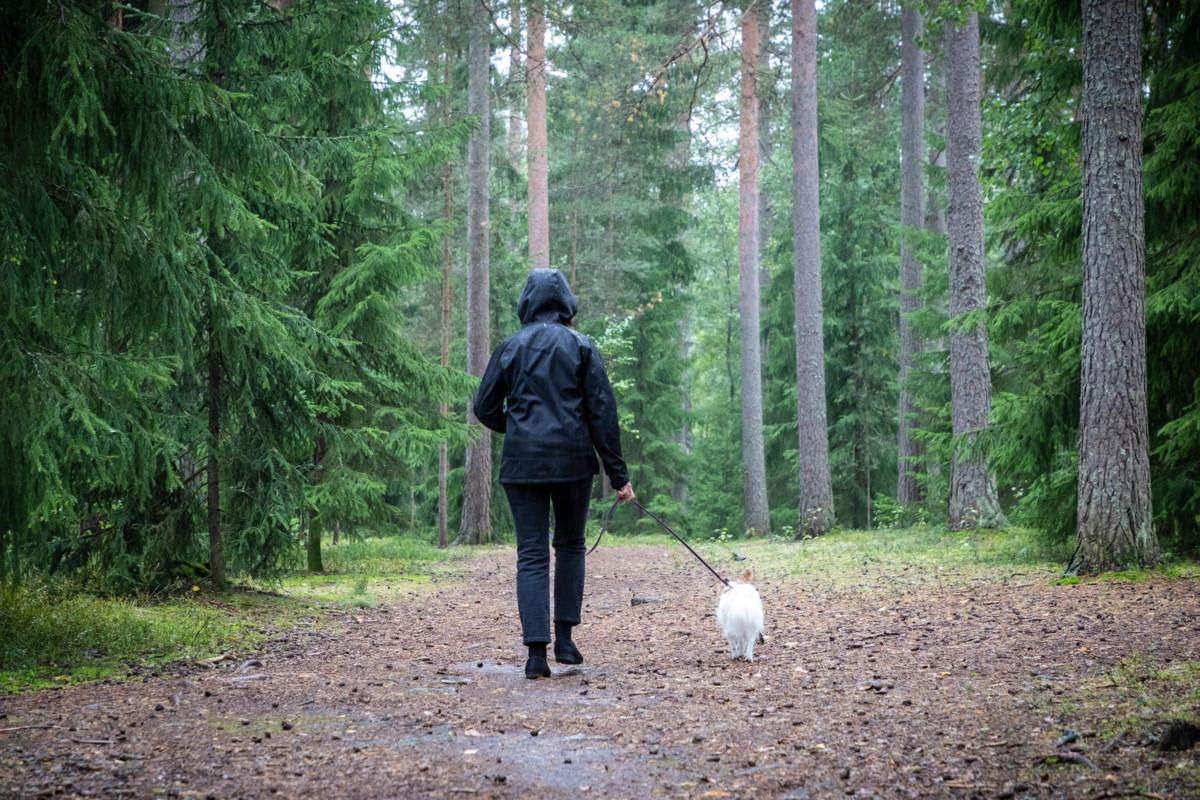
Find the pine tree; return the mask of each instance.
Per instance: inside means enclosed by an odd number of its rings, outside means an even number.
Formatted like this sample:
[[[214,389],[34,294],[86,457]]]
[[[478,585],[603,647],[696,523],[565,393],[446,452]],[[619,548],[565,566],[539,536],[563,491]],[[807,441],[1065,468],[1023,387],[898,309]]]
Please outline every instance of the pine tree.
[[[1100,2],[1085,0],[1083,7],[1083,293],[1078,500],[1078,548],[1074,568],[1088,575],[1129,565],[1152,566],[1159,557],[1151,516],[1149,446],[1146,392],[1145,249],[1142,160],[1141,4],[1133,2]]]
[[[985,313],[986,297],[984,259],[983,203],[978,166],[981,147],[980,79],[978,13],[970,10],[962,20],[948,20],[945,27],[948,185],[949,191],[949,219],[950,311],[953,329],[950,335],[950,377],[952,393],[952,424],[956,445],[952,464],[949,521],[952,528],[1003,527],[1005,523],[996,495],[995,477],[989,470],[985,455],[978,452],[977,436],[987,428],[991,405],[991,379],[988,366],[987,330],[981,315]]]
[[[550,264],[549,229],[549,179],[546,89],[545,16],[544,4],[536,0],[528,6],[528,52],[527,123],[529,258],[530,268],[548,268]]]
[[[472,13],[469,22],[468,113],[477,120],[478,126],[471,136],[468,146],[468,176],[469,188],[467,211],[468,260],[467,304],[468,371],[471,375],[482,376],[490,354],[490,246],[489,199],[491,116],[489,97],[490,75],[490,23],[487,14]],[[468,412],[468,419],[475,435],[467,451],[460,537],[473,544],[487,543],[491,537],[492,449],[490,433]]]
[[[768,508],[762,417],[762,389],[759,322],[760,312],[759,281],[759,216],[758,158],[760,145],[758,127],[759,102],[757,86],[760,50],[760,11],[752,5],[741,13],[742,47],[739,155],[739,265],[741,344],[742,440],[744,483],[745,524],[747,530],[759,535],[770,534],[770,520]]]
[[[901,223],[904,229],[901,234],[899,344],[900,350],[898,382],[900,387],[898,411],[897,478],[896,501],[903,506],[921,502],[921,492],[917,477],[923,450],[912,431],[918,410],[909,383],[909,374],[922,347],[919,336],[913,327],[912,315],[919,307],[922,266],[914,254],[913,233],[923,227],[924,116],[925,112],[924,55],[919,43],[923,35],[923,22],[920,10],[913,3],[904,4],[901,15],[902,123]]]
[[[820,535],[829,531],[835,522],[830,472],[826,405],[822,300],[818,154],[817,139],[817,69],[816,9],[814,0],[792,0],[792,62],[793,257],[795,304],[796,387],[800,477],[800,517],[797,529],[801,535]]]

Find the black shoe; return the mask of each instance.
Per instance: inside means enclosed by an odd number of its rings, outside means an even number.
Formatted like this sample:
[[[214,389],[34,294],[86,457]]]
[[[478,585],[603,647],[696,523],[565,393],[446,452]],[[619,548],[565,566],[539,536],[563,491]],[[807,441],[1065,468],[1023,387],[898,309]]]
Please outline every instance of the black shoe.
[[[525,677],[528,679],[549,678],[552,674],[545,658],[543,657],[531,655],[527,660],[525,667]]]
[[[554,645],[554,655],[556,662],[561,664],[578,665],[583,663],[583,656],[571,640],[566,640],[558,639]]]

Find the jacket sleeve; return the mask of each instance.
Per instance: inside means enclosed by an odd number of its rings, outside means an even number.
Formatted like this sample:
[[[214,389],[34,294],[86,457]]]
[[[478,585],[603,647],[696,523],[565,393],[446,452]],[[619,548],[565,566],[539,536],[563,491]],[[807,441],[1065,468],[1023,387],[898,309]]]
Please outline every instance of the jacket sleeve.
[[[621,452],[620,435],[616,403],[612,388],[598,351],[589,342],[584,348],[584,393],[588,416],[589,431],[593,445],[603,463],[605,471],[615,489],[623,488],[629,481],[629,473]]]
[[[494,431],[504,433],[506,429],[506,411],[504,405],[509,389],[501,363],[500,353],[505,348],[501,346],[494,351],[485,370],[473,402],[473,412],[482,424]]]

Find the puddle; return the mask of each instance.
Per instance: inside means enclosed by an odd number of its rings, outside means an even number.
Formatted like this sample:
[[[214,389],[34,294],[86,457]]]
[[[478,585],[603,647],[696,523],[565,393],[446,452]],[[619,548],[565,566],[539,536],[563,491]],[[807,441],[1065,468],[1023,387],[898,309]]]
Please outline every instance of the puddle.
[[[620,790],[622,796],[648,796],[661,779],[660,770],[672,768],[660,762],[645,760],[641,754],[627,752],[604,737],[580,734],[558,735],[545,733],[535,736],[523,729],[504,733],[475,736],[454,736],[442,745],[440,758],[461,759],[464,765],[493,784],[511,789],[531,786],[563,795],[580,791],[603,791],[606,787]],[[405,737],[387,742],[390,746],[400,749],[423,748],[425,760],[430,758],[428,737]]]
[[[440,677],[448,679],[455,677],[471,678],[471,676],[492,675],[523,680],[523,664],[515,662],[499,662],[483,660],[471,662],[459,662],[451,664],[446,675]],[[553,673],[550,683],[560,679],[581,678],[596,678],[607,677],[608,673],[606,669],[597,666],[585,665],[565,667],[552,664],[551,668]]]

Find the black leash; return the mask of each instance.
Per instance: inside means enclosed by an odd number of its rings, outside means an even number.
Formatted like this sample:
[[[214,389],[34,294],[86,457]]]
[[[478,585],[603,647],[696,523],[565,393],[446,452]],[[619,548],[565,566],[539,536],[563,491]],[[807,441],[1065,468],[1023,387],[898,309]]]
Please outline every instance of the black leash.
[[[726,586],[730,586],[729,581],[720,575],[717,571],[678,534],[665,522],[635,499],[631,499],[630,502],[650,517],[679,542],[716,577],[720,581]],[[610,525],[613,514],[620,503],[617,499],[604,515],[600,531],[595,542],[586,554],[591,555],[599,545],[604,534]]]

